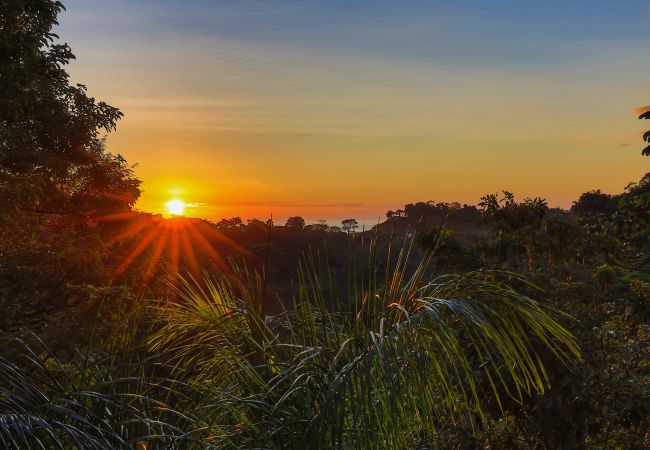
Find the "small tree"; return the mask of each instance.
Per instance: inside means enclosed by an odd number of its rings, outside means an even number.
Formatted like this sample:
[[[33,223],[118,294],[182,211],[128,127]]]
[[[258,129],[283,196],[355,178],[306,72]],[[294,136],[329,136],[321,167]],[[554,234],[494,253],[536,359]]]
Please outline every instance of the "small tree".
[[[292,216],[294,217],[289,217],[286,222],[285,227],[296,230],[303,230],[305,226],[305,219],[299,216]]]
[[[234,217],[230,219],[223,219],[217,223],[217,227],[224,230],[230,230],[239,229],[245,227],[245,225],[240,217]],[[258,219],[253,219],[256,220]]]
[[[268,221],[266,222],[260,220],[255,218],[248,220],[245,229],[249,232],[253,232],[253,233],[266,231],[269,227]]]
[[[328,225],[322,221],[318,221],[320,222],[315,224],[306,225],[304,229],[305,231],[314,232],[326,232],[328,229]]]
[[[350,218],[352,219],[346,219],[342,221],[342,230],[348,233],[353,232],[359,227],[358,223],[356,219]]]

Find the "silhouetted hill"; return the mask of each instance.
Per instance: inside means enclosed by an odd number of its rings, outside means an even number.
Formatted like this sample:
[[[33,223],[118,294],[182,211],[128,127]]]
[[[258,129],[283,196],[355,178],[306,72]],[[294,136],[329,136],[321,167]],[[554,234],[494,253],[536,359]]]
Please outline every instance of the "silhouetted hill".
[[[471,243],[475,237],[488,237],[492,228],[484,219],[482,213],[476,206],[466,205],[461,205],[457,203],[447,203],[419,202],[412,204],[408,204],[401,210],[388,212],[386,221],[378,225],[374,228],[382,234],[394,232],[402,232],[414,231],[423,229],[428,230],[444,225],[446,229],[453,230],[457,239],[463,243]]]

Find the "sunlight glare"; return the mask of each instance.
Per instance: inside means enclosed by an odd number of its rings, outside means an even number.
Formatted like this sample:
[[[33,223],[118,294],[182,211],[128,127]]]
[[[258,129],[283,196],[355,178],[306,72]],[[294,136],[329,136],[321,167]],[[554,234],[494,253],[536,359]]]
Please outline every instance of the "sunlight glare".
[[[175,216],[180,216],[184,215],[186,204],[181,200],[177,199],[173,199],[165,203],[165,205],[169,214]]]

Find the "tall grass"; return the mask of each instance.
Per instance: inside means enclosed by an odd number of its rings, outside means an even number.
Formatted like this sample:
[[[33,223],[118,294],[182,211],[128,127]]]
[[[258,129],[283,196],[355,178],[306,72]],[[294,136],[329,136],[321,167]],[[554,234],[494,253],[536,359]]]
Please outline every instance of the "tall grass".
[[[58,363],[45,352],[38,354],[25,346],[22,362],[0,360],[0,443],[9,448],[366,448],[436,448],[440,431],[456,426],[481,428],[486,420],[486,403],[521,402],[525,397],[545,392],[549,387],[548,363],[570,365],[580,356],[574,337],[553,319],[547,309],[526,294],[537,290],[524,279],[512,273],[479,271],[458,275],[432,275],[428,267],[434,253],[427,253],[416,268],[408,271],[410,244],[382,263],[371,241],[367,267],[362,270],[354,265],[347,297],[338,295],[326,266],[322,268],[315,256],[299,265],[299,280],[291,307],[270,317],[261,306],[266,299],[266,283],[262,275],[240,271],[238,282],[207,276],[203,280],[179,279],[176,298],[150,306],[146,313],[154,315],[153,325],[146,335],[146,351],[132,340],[102,357],[82,353],[79,364]]]

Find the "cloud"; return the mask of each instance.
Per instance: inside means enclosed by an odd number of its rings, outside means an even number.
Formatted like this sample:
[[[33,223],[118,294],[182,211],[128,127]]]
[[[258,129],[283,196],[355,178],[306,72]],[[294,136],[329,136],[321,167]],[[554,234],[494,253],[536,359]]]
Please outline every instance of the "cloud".
[[[628,142],[624,143],[618,144],[618,147],[626,147],[632,145],[632,143]]]
[[[641,106],[634,109],[634,113],[638,115],[639,115],[647,111],[650,111],[650,105],[644,105],[646,106]]]
[[[250,189],[254,189],[260,191],[275,191],[274,187],[267,183],[262,180],[253,178],[239,178],[232,180],[230,184],[233,186],[246,188]]]

